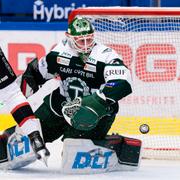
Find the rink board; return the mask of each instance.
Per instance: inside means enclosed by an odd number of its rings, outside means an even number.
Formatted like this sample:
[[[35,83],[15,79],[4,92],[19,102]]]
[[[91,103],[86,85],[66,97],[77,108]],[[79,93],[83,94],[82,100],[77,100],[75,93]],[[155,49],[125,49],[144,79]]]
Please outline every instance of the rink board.
[[[6,129],[15,125],[16,125],[16,123],[11,115],[4,114],[0,114],[0,131],[2,131]]]
[[[135,135],[145,134],[152,135],[180,135],[180,119],[174,118],[168,118],[148,117],[131,117],[117,116],[117,117],[112,127],[109,132],[109,134],[114,133],[124,134]],[[10,115],[4,114],[0,114],[0,131],[4,131],[3,130],[13,126],[16,124],[12,116]]]

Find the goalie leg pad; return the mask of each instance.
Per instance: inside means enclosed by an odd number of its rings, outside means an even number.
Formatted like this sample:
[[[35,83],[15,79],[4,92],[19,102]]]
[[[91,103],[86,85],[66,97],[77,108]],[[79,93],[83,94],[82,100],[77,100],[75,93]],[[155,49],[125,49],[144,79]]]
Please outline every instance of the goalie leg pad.
[[[113,150],[109,149],[99,146],[94,145],[94,144],[91,140],[87,139],[74,139],[66,138],[64,141],[63,145],[62,162],[62,172],[68,174],[87,174],[102,173],[110,171],[114,171],[117,169],[118,165],[118,159],[115,152]]]
[[[93,141],[96,145],[100,145],[107,148],[111,149],[115,151],[117,155],[119,164],[120,164],[119,169],[122,170],[134,170],[138,169],[140,162],[141,156],[141,152],[142,142],[138,139],[131,138],[118,135],[109,135],[103,140],[97,140]]]
[[[0,169],[17,169],[25,166],[35,161],[36,159],[35,155],[30,145],[29,138],[26,136],[22,134],[21,129],[17,126],[15,127],[13,127],[7,130],[6,130],[2,136],[6,136],[7,138],[6,144],[4,144],[5,152],[6,150],[7,161],[3,162],[5,163],[0,164]]]
[[[139,167],[140,156],[141,142],[135,139],[127,138],[121,136],[115,137],[110,136],[106,139],[93,141],[89,139],[72,139],[68,138],[64,140],[63,148],[62,161],[62,172],[69,174],[86,174],[101,173],[114,171],[131,170],[135,170]]]

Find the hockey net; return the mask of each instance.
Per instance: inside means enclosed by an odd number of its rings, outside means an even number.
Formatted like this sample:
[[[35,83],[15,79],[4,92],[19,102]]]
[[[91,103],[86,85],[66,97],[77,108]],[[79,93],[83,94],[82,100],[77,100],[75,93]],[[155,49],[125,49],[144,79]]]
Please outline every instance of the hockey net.
[[[115,49],[121,56],[124,62],[129,68],[131,70],[133,81],[133,93],[119,102],[120,108],[117,118],[109,133],[117,133],[142,139],[143,143],[143,157],[147,158],[164,159],[180,159],[180,74],[180,9],[166,8],[121,8],[117,7],[99,8],[84,8],[73,10],[69,17],[69,23],[76,16],[83,16],[89,19],[93,24],[96,30],[95,35],[96,41],[100,42]]]

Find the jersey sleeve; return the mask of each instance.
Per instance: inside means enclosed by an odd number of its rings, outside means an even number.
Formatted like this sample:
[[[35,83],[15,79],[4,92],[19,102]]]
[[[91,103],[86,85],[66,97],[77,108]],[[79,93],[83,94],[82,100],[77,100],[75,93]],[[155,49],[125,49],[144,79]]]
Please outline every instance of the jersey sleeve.
[[[0,89],[2,89],[6,87],[11,84],[11,83],[15,81],[16,77],[16,75],[13,70],[5,56],[3,51],[2,50],[0,46]]]
[[[64,40],[58,44],[44,57],[40,59],[38,63],[38,67],[39,71],[44,79],[47,80],[51,79],[55,77],[59,74],[58,58],[59,54],[62,54],[64,49],[66,48],[67,42]]]
[[[41,58],[38,63],[38,69],[43,79],[48,80],[53,78],[55,76],[53,74],[48,72],[49,65],[47,61],[49,59],[50,59],[51,54],[52,52],[49,53],[49,54]]]
[[[104,73],[105,85],[102,91],[106,97],[107,98],[112,100],[117,101],[128,95],[132,92],[131,84],[132,84],[131,74],[129,69],[125,66],[123,62],[118,55],[113,49],[112,51],[109,55],[106,61],[106,64],[104,69]]]

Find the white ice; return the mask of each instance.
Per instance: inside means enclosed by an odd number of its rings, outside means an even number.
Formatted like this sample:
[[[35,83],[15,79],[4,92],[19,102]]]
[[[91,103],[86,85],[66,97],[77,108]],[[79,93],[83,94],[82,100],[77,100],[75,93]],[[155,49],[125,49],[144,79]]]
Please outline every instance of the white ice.
[[[22,180],[65,180],[98,180],[102,178],[104,180],[171,180],[179,180],[180,178],[180,161],[174,161],[146,160],[142,160],[141,163],[140,168],[136,171],[113,172],[100,174],[82,175],[72,175],[62,174],[61,171],[61,156],[62,144],[60,140],[58,139],[52,144],[47,144],[48,147],[51,153],[51,155],[48,162],[48,167],[45,166],[42,162],[38,161],[34,163],[19,170],[7,171],[0,171],[0,179],[3,180],[17,180],[15,179]]]

